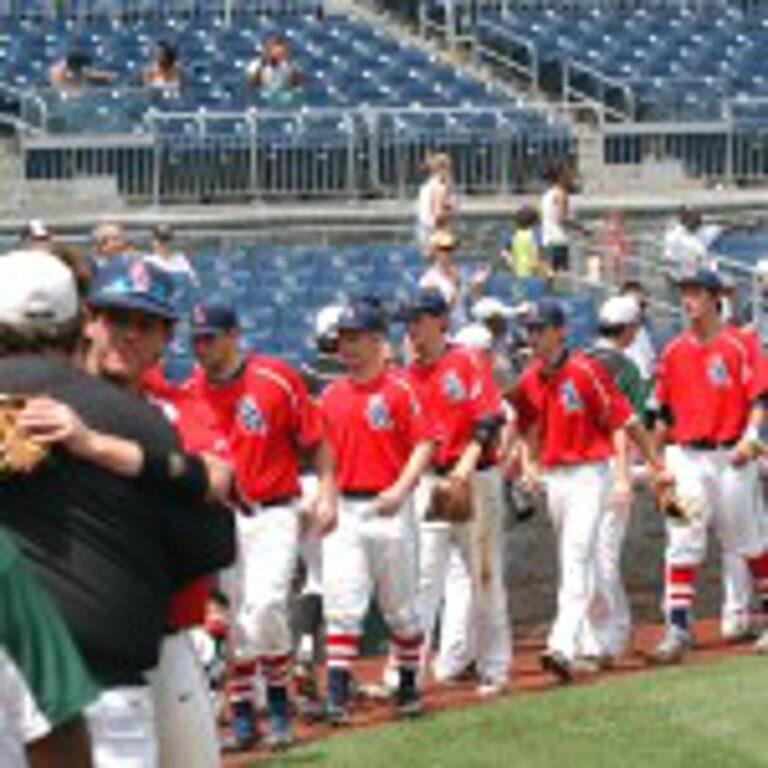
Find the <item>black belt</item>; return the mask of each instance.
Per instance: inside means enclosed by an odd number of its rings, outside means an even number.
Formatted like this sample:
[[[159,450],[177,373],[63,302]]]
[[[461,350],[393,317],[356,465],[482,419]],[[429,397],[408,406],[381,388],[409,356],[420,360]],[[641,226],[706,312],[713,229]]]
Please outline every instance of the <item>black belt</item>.
[[[681,443],[681,446],[685,448],[697,451],[713,451],[733,448],[740,442],[736,439],[725,441],[716,441],[701,439]]]
[[[294,494],[275,497],[267,500],[259,500],[248,503],[238,504],[238,511],[247,517],[251,517],[255,515],[259,509],[265,509],[282,506],[286,506],[295,502],[298,497]]]
[[[378,496],[382,492],[378,491],[350,490],[341,490],[341,497],[352,500],[369,500]]]
[[[442,477],[451,473],[459,461],[455,461],[444,465],[436,465],[432,467],[432,471],[437,475]],[[482,472],[494,466],[494,462],[490,460],[482,460],[477,465],[475,469],[476,472]]]

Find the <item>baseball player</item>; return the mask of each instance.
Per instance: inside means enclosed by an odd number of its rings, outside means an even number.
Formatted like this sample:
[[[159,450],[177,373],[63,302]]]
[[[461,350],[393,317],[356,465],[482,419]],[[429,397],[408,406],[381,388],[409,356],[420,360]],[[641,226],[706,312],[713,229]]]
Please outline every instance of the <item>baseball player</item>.
[[[538,484],[540,471],[546,495],[548,509],[556,533],[560,574],[557,615],[541,660],[542,667],[556,676],[561,683],[572,680],[581,637],[587,619],[595,568],[595,556],[599,530],[610,496],[614,474],[610,464],[616,453],[614,446],[616,433],[626,429],[637,441],[655,473],[661,472],[646,434],[642,432],[629,404],[602,365],[579,351],[569,351],[565,343],[566,317],[562,306],[554,300],[544,299],[532,307],[529,315],[525,318],[535,358],[523,373],[513,396],[520,430],[527,440],[536,464],[525,469],[530,486]],[[615,459],[619,465],[625,465],[626,458],[619,455]],[[617,445],[625,450],[625,444],[618,440]]]
[[[343,724],[347,720],[350,695],[350,667],[357,654],[363,621],[373,589],[389,628],[399,673],[395,702],[399,716],[416,716],[422,709],[416,678],[423,635],[417,607],[417,571],[412,492],[431,457],[433,448],[421,404],[406,374],[387,365],[386,318],[380,303],[373,299],[360,299],[349,304],[338,319],[339,357],[347,373],[330,385],[323,394],[320,404],[336,466],[337,480],[341,501],[337,528],[324,540],[323,577],[327,631],[328,695],[327,710],[330,723]]]
[[[621,576],[621,554],[631,511],[631,482],[629,476],[622,479],[625,491],[621,497],[614,495],[607,507],[597,532],[593,597],[590,606],[580,653],[599,667],[611,666],[614,660],[625,652],[630,637],[631,619],[628,600]],[[645,420],[646,389],[639,368],[624,352],[634,341],[640,322],[640,309],[635,297],[626,295],[609,298],[601,307],[599,313],[600,334],[596,344],[586,354],[603,365],[619,389],[627,397],[641,425]]]
[[[300,376],[281,360],[261,355],[246,356],[240,351],[238,319],[232,308],[215,301],[195,308],[192,326],[194,352],[199,364],[187,386],[215,412],[222,432],[228,436],[237,486],[242,500],[238,517],[239,554],[235,578],[233,637],[234,657],[230,694],[233,713],[234,747],[248,749],[256,740],[252,692],[257,663],[266,681],[269,728],[265,743],[276,750],[292,743],[287,683],[289,679],[292,644],[288,613],[290,590],[298,555],[300,519],[300,496],[299,469],[302,450],[310,456],[319,479],[318,494],[312,509],[321,532],[331,528],[335,520],[335,495],[330,460],[324,443],[320,416]]]
[[[768,552],[764,547],[760,531],[757,459],[763,454],[760,436],[766,401],[765,358],[756,343],[741,330],[723,325],[718,304],[722,283],[716,272],[702,270],[677,282],[689,326],[664,349],[658,365],[656,393],[661,417],[660,439],[667,443],[667,464],[676,481],[678,495],[697,507],[700,515],[687,524],[668,522],[665,579],[666,634],[651,657],[658,663],[678,663],[692,643],[691,616],[697,571],[705,555],[708,526],[715,526],[724,552],[741,556],[746,561],[764,612],[768,606]],[[768,651],[768,633],[758,638],[756,650]]]
[[[404,310],[408,334],[414,357],[408,369],[409,376],[422,395],[430,422],[437,428],[438,441],[430,476],[425,478],[419,489],[420,527],[420,558],[419,597],[425,634],[431,636],[442,598],[450,552],[455,549],[459,552],[471,579],[477,661],[481,680],[479,693],[489,696],[506,688],[511,651],[506,597],[502,573],[501,524],[504,507],[502,481],[495,463],[494,448],[503,422],[500,395],[492,379],[490,364],[475,351],[449,344],[447,337],[450,309],[443,295],[435,289],[422,289]],[[475,513],[472,521],[457,523],[426,519],[431,495],[438,478],[449,478],[453,481],[469,485]]]

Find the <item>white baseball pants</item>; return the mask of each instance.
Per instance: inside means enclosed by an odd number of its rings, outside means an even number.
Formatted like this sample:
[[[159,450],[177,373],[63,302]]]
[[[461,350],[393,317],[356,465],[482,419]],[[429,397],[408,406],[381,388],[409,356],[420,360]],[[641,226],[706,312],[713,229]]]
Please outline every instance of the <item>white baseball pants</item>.
[[[612,476],[608,461],[551,469],[544,476],[548,509],[556,537],[560,573],[557,601],[557,614],[548,639],[548,648],[572,660],[581,652],[580,644],[585,628],[596,576],[596,555],[599,530],[608,505]]]
[[[511,641],[503,566],[502,523],[505,506],[501,476],[495,467],[474,474],[471,480],[475,517],[470,523],[460,524],[422,521],[436,479],[433,475],[423,478],[417,489],[417,503],[421,519],[419,540],[420,548],[419,603],[427,650],[442,600],[451,552],[456,549],[469,576],[472,594],[472,612],[475,638],[465,638],[464,645],[474,647],[481,676],[491,681],[506,681],[511,662]],[[462,633],[461,620],[457,620],[456,630]]]
[[[184,630],[164,638],[161,647],[159,666],[149,675],[155,713],[160,768],[216,768],[220,765],[219,747],[214,713],[204,670],[194,650],[190,634]]]
[[[281,656],[291,653],[292,646],[288,602],[298,554],[299,520],[297,505],[290,504],[261,509],[255,504],[253,516],[237,515],[238,555],[235,570],[233,603],[235,607],[233,629],[233,649],[235,658],[248,660],[260,656]]]
[[[408,638],[421,634],[416,599],[417,576],[414,540],[413,503],[409,500],[397,514],[391,517],[379,517],[372,509],[370,501],[341,497],[337,528],[323,539],[323,566],[324,608],[328,634],[359,638],[366,613],[374,588],[383,617],[391,633],[398,637]]]

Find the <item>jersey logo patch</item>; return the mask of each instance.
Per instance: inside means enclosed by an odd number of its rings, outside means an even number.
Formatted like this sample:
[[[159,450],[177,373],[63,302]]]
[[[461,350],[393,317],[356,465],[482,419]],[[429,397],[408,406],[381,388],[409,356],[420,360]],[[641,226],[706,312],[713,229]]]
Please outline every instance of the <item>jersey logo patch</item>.
[[[378,394],[374,394],[369,399],[367,405],[367,418],[370,428],[376,431],[391,429],[392,425],[391,417],[386,403],[382,395]]]
[[[454,371],[450,371],[443,377],[442,384],[443,393],[448,400],[452,402],[461,402],[467,399],[467,393],[465,388],[458,376]]]
[[[575,413],[583,410],[583,404],[574,384],[570,379],[564,382],[560,389],[560,396],[563,409],[568,413]]]
[[[246,432],[250,434],[258,434],[262,435],[266,434],[267,428],[266,421],[261,411],[255,401],[251,398],[246,396],[239,401],[238,406],[238,420]]]
[[[718,355],[709,359],[707,365],[707,373],[710,383],[715,387],[722,387],[727,386],[730,382],[730,377],[726,366],[722,358]]]

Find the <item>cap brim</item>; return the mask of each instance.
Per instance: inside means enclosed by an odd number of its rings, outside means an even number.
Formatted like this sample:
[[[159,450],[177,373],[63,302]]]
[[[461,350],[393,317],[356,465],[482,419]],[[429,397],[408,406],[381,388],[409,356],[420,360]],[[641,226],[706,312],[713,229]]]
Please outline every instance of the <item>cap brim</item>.
[[[179,319],[178,313],[171,307],[149,300],[144,297],[120,296],[100,296],[96,295],[89,300],[90,306],[96,309],[102,309],[106,310],[113,309],[120,310],[120,309],[137,311],[159,317],[165,320],[176,321]]]

